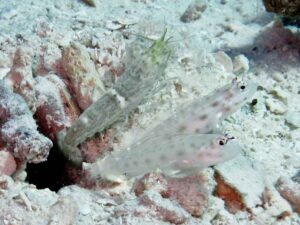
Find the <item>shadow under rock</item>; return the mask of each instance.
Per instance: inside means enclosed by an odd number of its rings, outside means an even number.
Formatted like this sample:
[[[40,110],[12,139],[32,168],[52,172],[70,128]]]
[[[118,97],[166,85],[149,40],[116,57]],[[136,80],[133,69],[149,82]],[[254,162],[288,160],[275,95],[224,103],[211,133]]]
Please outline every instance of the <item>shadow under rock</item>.
[[[61,188],[65,186],[73,184],[73,182],[68,177],[66,169],[67,161],[63,155],[62,155],[57,146],[54,146],[50,151],[47,161],[41,163],[35,164],[31,163],[27,164],[26,173],[27,171],[27,182],[35,185],[39,189],[49,188],[51,190],[57,192]]]
[[[289,29],[275,23],[272,27],[268,27],[261,31],[259,35],[255,39],[254,43],[250,45],[239,48],[231,49],[229,51],[225,51],[231,56],[235,56],[239,54],[243,54],[249,59],[252,70],[254,73],[257,70],[262,68],[267,69],[272,72],[276,71],[284,73],[284,72],[288,71],[288,68],[295,67],[300,67],[300,32],[293,32]]]

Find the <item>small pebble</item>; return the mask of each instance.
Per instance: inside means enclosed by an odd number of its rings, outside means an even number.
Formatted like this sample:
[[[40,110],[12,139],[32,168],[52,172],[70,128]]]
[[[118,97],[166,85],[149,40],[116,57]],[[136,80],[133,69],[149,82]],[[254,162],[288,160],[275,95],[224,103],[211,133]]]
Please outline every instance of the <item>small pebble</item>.
[[[268,110],[269,110],[273,113],[279,115],[284,114],[286,112],[286,108],[284,104],[281,102],[275,99],[270,99],[272,98],[268,99],[267,99],[265,103]]]
[[[278,82],[280,82],[284,81],[284,77],[281,73],[277,72],[276,71],[273,75],[273,79]]]
[[[116,30],[120,29],[125,25],[122,25],[122,24],[115,21],[108,20],[107,22],[106,20],[106,28],[110,30]]]
[[[0,153],[0,174],[10,175],[14,173],[16,170],[16,166],[17,166],[14,158],[12,154],[9,152],[1,150]]]
[[[294,128],[300,128],[300,112],[288,112],[285,117],[286,122]]]
[[[80,210],[80,213],[84,215],[87,215],[91,213],[91,209],[90,208],[88,205],[83,205]]]
[[[96,5],[95,0],[82,0],[83,2],[92,7],[96,7]]]
[[[286,92],[284,90],[283,91],[281,87],[277,86],[278,87],[275,87],[271,89],[271,93],[272,93],[274,97],[281,101],[285,104],[287,105],[288,96]]]
[[[18,15],[18,11],[16,9],[10,8],[5,8],[1,10],[0,13],[0,19],[3,19],[8,20],[13,18],[14,17]]]
[[[249,65],[249,61],[246,56],[242,55],[239,55],[235,57],[233,61],[233,72],[236,74],[240,74],[248,72],[249,68],[250,68]]]
[[[192,1],[186,10],[183,14],[180,19],[182,22],[187,23],[197,20],[201,18],[201,14],[206,10],[207,6],[205,1],[203,0],[196,0]]]
[[[233,70],[233,63],[231,59],[225,52],[221,51],[217,52],[213,54],[216,61],[222,65],[223,66],[225,71],[228,72],[232,72]]]

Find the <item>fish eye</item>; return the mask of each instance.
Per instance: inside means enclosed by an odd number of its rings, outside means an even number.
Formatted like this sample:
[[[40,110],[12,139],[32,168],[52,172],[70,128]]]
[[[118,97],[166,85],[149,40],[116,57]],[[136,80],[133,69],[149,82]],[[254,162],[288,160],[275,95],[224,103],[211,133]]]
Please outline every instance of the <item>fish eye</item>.
[[[247,85],[245,82],[241,82],[239,86],[240,90],[243,91],[246,89]]]
[[[226,143],[230,140],[236,139],[232,136],[227,135],[229,134],[225,134],[225,136],[219,139],[218,144],[221,146],[225,146],[223,145],[228,144]]]
[[[226,137],[223,137],[218,140],[218,144],[221,146],[225,145],[227,142],[227,141]]]
[[[225,141],[223,140],[219,140],[219,145],[223,146],[224,144],[225,146]]]
[[[247,87],[247,83],[245,81],[241,80],[237,80],[237,77],[234,81],[236,82],[237,86],[235,86],[241,90],[239,91],[244,91]]]

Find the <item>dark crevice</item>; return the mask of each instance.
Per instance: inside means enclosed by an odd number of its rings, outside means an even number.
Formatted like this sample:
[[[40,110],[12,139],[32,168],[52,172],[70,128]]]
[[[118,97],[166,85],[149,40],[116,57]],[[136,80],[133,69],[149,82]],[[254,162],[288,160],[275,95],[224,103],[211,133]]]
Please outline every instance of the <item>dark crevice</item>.
[[[73,183],[68,178],[66,171],[66,166],[67,162],[66,160],[59,150],[57,146],[54,146],[51,150],[49,155],[47,161],[37,164],[32,163],[27,165],[27,170],[26,168],[27,176],[27,182],[35,185],[39,189],[49,188],[51,190],[57,192],[61,188],[68,185]]]

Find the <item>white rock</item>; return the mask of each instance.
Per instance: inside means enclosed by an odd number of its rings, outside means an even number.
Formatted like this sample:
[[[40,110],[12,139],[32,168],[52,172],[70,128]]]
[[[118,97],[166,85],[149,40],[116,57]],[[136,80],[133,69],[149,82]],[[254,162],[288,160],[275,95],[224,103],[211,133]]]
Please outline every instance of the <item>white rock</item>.
[[[231,59],[225,52],[221,51],[214,53],[213,55],[216,61],[217,62],[221,64],[226,72],[232,72],[233,70],[233,63]]]
[[[284,81],[284,78],[282,74],[278,72],[275,72],[273,75],[273,79],[278,82],[280,82]]]
[[[280,87],[278,86],[273,88],[272,87],[271,92],[274,96],[275,97],[281,101],[285,104],[287,105],[288,101],[287,102],[288,98],[288,94]]]
[[[6,9],[1,10],[0,15],[0,19],[3,19],[8,20],[14,17],[18,14],[18,11],[16,9],[10,8],[4,8]]]
[[[298,149],[299,149],[298,152],[299,150],[299,154],[300,152],[300,128],[293,130],[290,132],[290,138],[293,140],[298,140],[299,142],[299,148],[295,148]],[[296,144],[297,146],[297,143]]]
[[[267,108],[273,113],[276,114],[284,114],[286,111],[287,110],[283,103],[275,99],[270,98],[268,99],[267,99],[265,103]]]
[[[254,212],[255,216],[255,224],[278,224],[275,218],[276,218],[284,213],[286,213],[291,214],[292,210],[291,207],[287,201],[281,197],[279,193],[276,191],[274,187],[270,186],[265,190],[264,195],[267,201],[264,205],[264,210],[260,212]]]
[[[106,28],[110,30],[118,30],[118,29],[122,28],[123,25],[117,22],[108,20],[107,22],[106,20]]]
[[[91,210],[89,206],[85,204],[83,205],[82,206],[80,210],[80,213],[84,215],[87,215],[91,213]]]
[[[300,128],[300,112],[288,112],[286,115],[285,119],[288,124],[295,128]]]
[[[259,171],[253,168],[250,161],[243,156],[239,156],[229,161],[216,166],[216,170],[221,176],[224,181],[232,187],[233,187],[242,195],[244,203],[247,208],[255,208],[255,206],[261,204],[261,196],[264,190],[265,186],[263,174]]]
[[[249,65],[249,61],[246,56],[242,55],[239,55],[235,57],[233,61],[233,71],[235,74],[239,74],[248,72],[249,68],[250,68]]]
[[[10,68],[0,68],[0,80],[4,78],[10,70]]]

